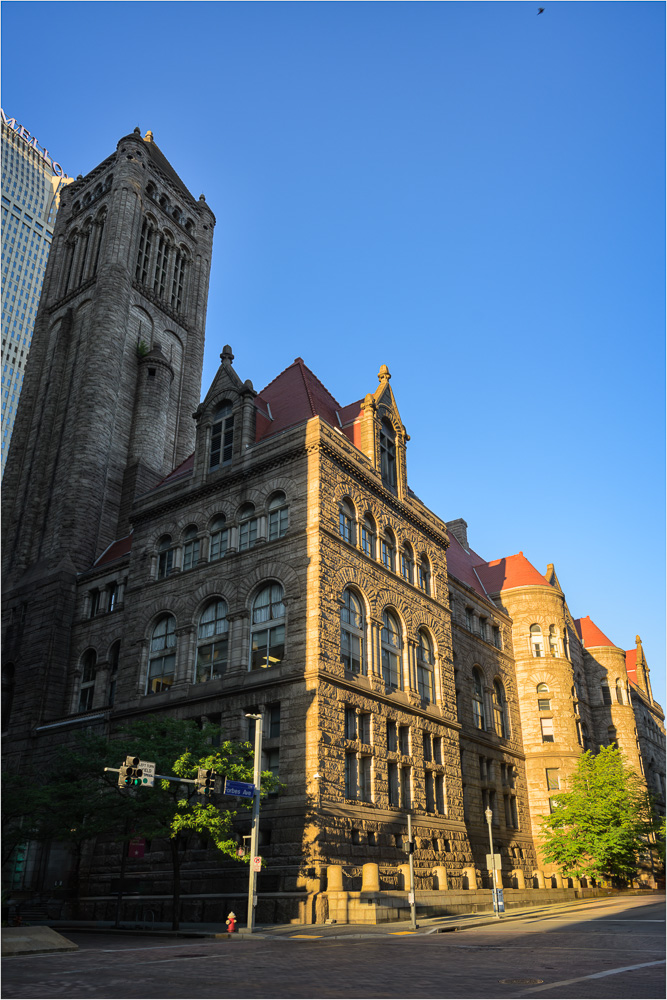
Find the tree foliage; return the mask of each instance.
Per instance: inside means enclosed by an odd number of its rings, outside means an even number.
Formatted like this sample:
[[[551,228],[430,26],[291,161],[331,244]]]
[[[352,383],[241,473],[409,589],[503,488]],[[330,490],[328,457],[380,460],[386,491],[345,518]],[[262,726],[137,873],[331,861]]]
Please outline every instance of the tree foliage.
[[[647,851],[649,838],[655,831],[655,821],[645,786],[628,765],[621,751],[613,747],[601,747],[598,753],[587,752],[579,758],[576,769],[569,779],[568,788],[555,797],[553,814],[543,818],[542,829],[544,860],[559,866],[564,875],[577,878],[631,878],[637,873],[638,857]]]

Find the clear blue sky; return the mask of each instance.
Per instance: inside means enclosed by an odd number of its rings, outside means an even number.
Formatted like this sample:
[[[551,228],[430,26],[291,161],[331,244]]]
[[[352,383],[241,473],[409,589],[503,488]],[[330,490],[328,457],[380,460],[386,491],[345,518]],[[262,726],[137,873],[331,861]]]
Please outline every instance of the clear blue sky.
[[[541,572],[553,561],[575,617],[589,615],[616,644],[627,649],[641,633],[658,699],[663,700],[665,645],[664,612],[664,4],[657,2],[547,2],[541,16],[534,2],[377,3],[3,3],[3,109],[33,133],[72,175],[89,171],[136,125],[148,129],[196,197],[203,191],[217,218],[209,304],[204,389],[213,376],[223,344],[232,343],[238,374],[260,388],[300,355],[343,405],[374,389],[380,364],[388,364],[401,414],[410,435],[408,476],[416,493],[444,519],[466,517],[472,546],[489,560],[522,550]]]

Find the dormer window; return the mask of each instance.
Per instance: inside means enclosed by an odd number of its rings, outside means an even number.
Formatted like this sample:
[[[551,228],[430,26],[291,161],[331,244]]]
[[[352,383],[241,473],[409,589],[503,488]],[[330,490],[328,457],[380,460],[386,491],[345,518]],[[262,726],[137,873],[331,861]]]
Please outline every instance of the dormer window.
[[[388,419],[384,419],[381,424],[380,429],[380,458],[382,482],[389,489],[395,490],[397,481],[396,472],[396,455],[395,432],[391,423]]]
[[[212,427],[209,468],[214,469],[231,462],[233,451],[234,416],[230,402],[225,402],[218,409],[215,414]]]

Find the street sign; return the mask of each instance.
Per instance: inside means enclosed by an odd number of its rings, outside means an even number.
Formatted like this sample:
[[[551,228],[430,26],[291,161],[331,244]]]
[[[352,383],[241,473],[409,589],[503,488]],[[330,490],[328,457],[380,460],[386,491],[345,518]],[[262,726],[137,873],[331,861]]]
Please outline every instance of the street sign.
[[[141,771],[141,787],[154,787],[155,771],[156,766],[154,762],[140,760],[138,766]]]
[[[501,870],[502,866],[501,861],[501,854],[493,854],[493,861],[495,861],[495,864],[492,863],[492,855],[487,853],[486,858],[486,868],[490,871],[495,867],[496,870]]]
[[[223,794],[233,796],[244,798],[254,798],[255,786],[251,783],[237,781],[226,778],[224,783]]]
[[[262,860],[261,856],[257,856],[252,858],[252,867],[254,872],[261,872],[261,864]]]

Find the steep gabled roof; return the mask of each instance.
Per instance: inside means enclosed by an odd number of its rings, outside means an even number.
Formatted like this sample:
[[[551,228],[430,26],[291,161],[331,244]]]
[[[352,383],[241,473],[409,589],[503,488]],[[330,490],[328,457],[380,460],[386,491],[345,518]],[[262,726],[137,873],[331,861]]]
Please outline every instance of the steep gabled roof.
[[[481,596],[488,599],[488,596],[473,565],[476,558],[472,552],[466,552],[454,534],[450,531],[448,535],[450,543],[447,553],[447,565],[448,575],[454,577],[471,588]]]
[[[192,203],[195,199],[166,157],[155,142],[152,136],[152,132],[149,131],[144,141],[149,155],[151,159],[157,167]]]
[[[616,644],[611,641],[596,625],[589,616],[583,618],[575,619],[575,627],[583,645],[586,648],[601,646],[615,647]]]
[[[132,542],[132,535],[131,533],[126,536],[111,543],[98,559],[92,564],[96,567],[109,563],[130,553]]]
[[[319,416],[335,427],[341,427],[336,412],[341,410],[340,405],[299,356],[293,363],[282,372],[258,394],[255,402],[259,409],[266,412],[270,409],[271,419],[267,426],[264,420],[258,422],[256,440],[260,440],[292,426],[297,425],[315,416]]]
[[[547,580],[524,556],[522,551],[514,555],[490,562],[481,561],[474,566],[479,575],[486,590],[490,594],[517,587],[536,585],[548,586]]]

